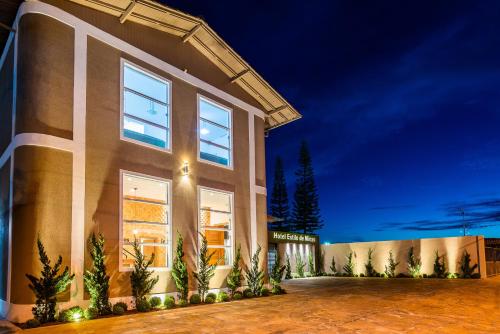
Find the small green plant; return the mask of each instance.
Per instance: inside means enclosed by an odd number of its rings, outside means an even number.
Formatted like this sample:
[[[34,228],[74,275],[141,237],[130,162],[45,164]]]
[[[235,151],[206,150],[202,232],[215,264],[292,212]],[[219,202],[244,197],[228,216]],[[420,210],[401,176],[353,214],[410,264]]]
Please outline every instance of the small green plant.
[[[115,315],[123,315],[126,311],[123,307],[122,305],[116,304],[114,306],[113,304],[112,313]]]
[[[29,320],[26,323],[26,327],[29,328],[35,328],[40,326],[40,321],[38,321],[38,320],[34,318]]]
[[[43,245],[40,239],[38,238],[37,243],[40,261],[42,265],[41,277],[36,277],[27,273],[26,276],[30,282],[29,287],[35,295],[36,299],[35,306],[31,309],[35,319],[42,323],[55,321],[55,310],[57,301],[56,296],[65,291],[74,277],[74,274],[70,274],[69,269],[67,265],[61,274],[59,274],[62,263],[62,258],[60,255],[57,261],[53,267],[51,266],[51,262],[46,253]]]
[[[316,270],[314,262],[314,258],[312,252],[309,252],[308,255],[308,263],[309,271],[310,275],[315,275],[316,271]]]
[[[350,277],[354,277],[355,273],[354,274],[355,268],[354,260],[355,254],[355,253],[351,251],[346,257],[347,262],[346,263],[343,267],[344,273],[345,271],[346,276]]]
[[[177,306],[181,307],[185,307],[188,306],[188,301],[183,299],[179,299],[177,305]]]
[[[135,300],[137,310],[142,312],[139,307],[143,310],[147,309],[146,305],[150,306],[146,298],[146,297],[152,290],[158,281],[160,276],[152,277],[155,273],[149,269],[150,265],[154,262],[154,252],[148,260],[141,251],[140,245],[136,238],[132,245],[134,253],[134,269],[130,276],[130,281],[132,290],[132,294]]]
[[[325,264],[324,262],[325,260],[325,254],[323,250],[321,250],[319,254],[318,261],[318,267],[316,270],[315,275],[318,276],[324,276],[325,274],[324,268]]]
[[[385,266],[385,272],[386,277],[393,278],[395,277],[395,273],[396,269],[399,264],[399,262],[396,262],[391,249],[391,251],[389,251],[389,256],[387,260],[388,261],[388,265]]]
[[[172,276],[181,300],[187,301],[189,290],[188,277],[189,277],[186,263],[184,260],[183,239],[179,232],[177,234],[177,242],[174,261],[173,260],[172,272]]]
[[[115,306],[121,306],[119,307],[123,308],[123,309],[125,313],[128,309],[128,307],[127,303],[123,302],[117,302],[117,303],[113,305]]]
[[[286,293],[285,292],[285,288],[284,290],[281,286],[277,285],[278,286],[273,286],[271,290],[271,293],[277,295]]]
[[[239,300],[243,298],[243,296],[242,292],[238,291],[236,291],[233,295],[233,297],[232,295],[233,300]]]
[[[278,286],[281,282],[283,275],[284,272],[286,268],[286,265],[280,265],[281,259],[279,252],[277,252],[275,261],[271,269],[270,275],[270,282],[273,287]]]
[[[227,285],[229,289],[231,296],[233,296],[237,289],[241,287],[242,275],[242,270],[239,264],[239,263],[241,259],[241,248],[239,245],[236,251],[235,258],[230,272],[229,273],[227,279]]]
[[[151,309],[151,305],[149,301],[147,299],[143,298],[141,299],[136,299],[136,310],[139,312],[149,312]]]
[[[202,301],[204,301],[207,292],[209,288],[209,284],[212,277],[214,276],[216,267],[219,263],[220,259],[215,262],[217,263],[211,264],[214,253],[208,251],[208,242],[205,236],[200,233],[202,240],[200,249],[199,253],[198,264],[198,272],[192,273],[197,281],[197,289]]]
[[[225,292],[224,291],[220,291],[217,296],[217,297],[216,301],[219,302],[228,302],[230,299],[229,295]]]
[[[109,277],[106,272],[104,249],[104,238],[101,233],[97,238],[93,232],[88,241],[92,263],[92,269],[85,272],[84,277],[85,288],[88,292],[90,296],[90,307],[96,309],[100,315],[110,314],[111,310],[111,306],[109,302]]]
[[[255,295],[250,288],[246,288],[243,292],[243,296],[246,298],[251,298],[255,297]]]
[[[215,301],[217,297],[215,293],[214,292],[210,292],[206,294],[206,297],[212,297]]]
[[[435,258],[434,262],[433,271],[434,276],[438,278],[442,278],[446,277],[446,272],[445,257],[443,254],[441,257],[436,249],[435,254]]]
[[[70,308],[63,310],[59,313],[58,320],[62,322],[76,322],[81,320],[84,319],[84,313],[83,309],[79,306],[74,306]]]
[[[292,279],[292,275],[291,268],[290,259],[288,253],[286,255],[286,260],[285,279]]]
[[[259,244],[256,251],[253,255],[251,261],[251,266],[246,275],[246,280],[249,287],[254,296],[258,296],[262,288],[264,280],[264,271],[259,269],[259,255],[261,251],[261,247]]]
[[[161,298],[157,296],[154,296],[149,299],[150,306],[153,308],[157,308],[161,306],[162,302],[161,303]]]
[[[336,266],[335,258],[336,257],[332,256],[331,264],[330,265],[330,269],[333,275],[336,275],[338,272]]]
[[[86,309],[85,309],[83,313],[84,318],[87,320],[91,320],[96,318],[99,316],[99,312],[96,308],[90,307]],[[107,313],[108,315],[111,311],[110,309],[109,313]]]
[[[164,306],[165,308],[170,309],[175,307],[175,301],[174,297],[170,296],[166,296],[164,302]]]
[[[450,279],[454,279],[458,278],[458,275],[455,273],[448,273],[446,276],[446,278]]]
[[[208,304],[212,304],[215,303],[216,300],[217,299],[211,296],[206,296],[205,299],[204,303]]]
[[[421,268],[422,264],[420,258],[415,255],[414,251],[414,247],[413,246],[411,246],[408,252],[407,261],[408,274],[409,273],[411,277],[416,278],[420,277],[421,275]]]
[[[259,295],[262,296],[269,296],[270,294],[270,290],[268,288],[264,287],[261,290]]]
[[[192,294],[190,298],[189,299],[190,304],[200,304],[201,302],[201,298],[199,294]]]
[[[365,265],[366,275],[368,277],[374,277],[378,276],[378,274],[374,268],[373,265],[373,254],[374,250],[371,248],[369,248],[368,253],[368,261]]]
[[[472,278],[474,272],[478,266],[478,264],[473,264],[475,265],[471,266],[471,257],[469,253],[465,250],[463,253],[460,263],[460,277],[463,278]]]
[[[298,277],[303,278],[305,277],[305,270],[304,272],[305,266],[306,265],[303,261],[301,254],[298,251],[295,256],[296,264],[296,270]]]

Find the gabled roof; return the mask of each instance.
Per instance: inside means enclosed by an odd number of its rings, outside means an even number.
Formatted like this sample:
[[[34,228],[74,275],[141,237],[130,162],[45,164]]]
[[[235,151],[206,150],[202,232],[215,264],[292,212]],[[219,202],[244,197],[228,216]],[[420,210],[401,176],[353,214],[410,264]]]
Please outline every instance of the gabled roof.
[[[192,45],[210,60],[222,71],[227,75],[230,82],[238,85],[259,102],[268,116],[266,124],[268,130],[300,118],[301,114],[274,89],[220,37],[201,19],[187,14],[150,0],[70,0],[74,2],[118,17],[120,22],[130,21],[151,27],[179,37],[184,42]]]

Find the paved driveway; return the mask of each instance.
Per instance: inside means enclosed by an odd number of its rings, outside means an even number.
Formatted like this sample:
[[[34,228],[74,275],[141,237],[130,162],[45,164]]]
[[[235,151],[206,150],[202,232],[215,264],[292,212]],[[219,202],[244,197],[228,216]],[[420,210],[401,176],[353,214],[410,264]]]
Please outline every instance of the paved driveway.
[[[500,333],[500,279],[476,280],[439,280],[335,278],[315,278],[311,279],[293,280],[285,285],[290,294],[228,303],[193,307],[103,319],[28,330],[27,333],[48,333],[52,334],[85,333],[103,333],[107,334],[122,333],[288,333],[489,333]]]

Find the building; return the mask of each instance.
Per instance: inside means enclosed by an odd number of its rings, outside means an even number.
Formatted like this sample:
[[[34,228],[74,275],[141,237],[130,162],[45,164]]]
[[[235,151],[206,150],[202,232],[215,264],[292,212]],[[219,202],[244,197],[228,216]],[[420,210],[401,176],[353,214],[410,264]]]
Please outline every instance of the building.
[[[131,269],[130,243],[137,237],[145,254],[155,254],[154,266],[160,278],[153,293],[163,294],[176,291],[170,273],[177,231],[184,237],[186,257],[190,272],[196,269],[199,233],[206,234],[211,249],[223,259],[212,282],[212,288],[223,288],[237,246],[241,245],[242,257],[246,263],[259,244],[263,247],[262,266],[266,264],[267,244],[265,158],[265,132],[299,118],[300,114],[261,77],[202,20],[149,0],[47,1],[8,2],[17,12],[0,61],[0,167],[1,267],[0,284],[1,314],[11,320],[22,321],[31,317],[31,305],[35,302],[24,274],[40,272],[36,240],[39,235],[52,259],[60,255],[76,276],[68,293],[61,297],[61,307],[84,305],[88,297],[84,290],[82,274],[91,265],[86,240],[92,232],[103,233],[106,240],[107,267],[111,277],[111,301],[130,300],[129,273]]]

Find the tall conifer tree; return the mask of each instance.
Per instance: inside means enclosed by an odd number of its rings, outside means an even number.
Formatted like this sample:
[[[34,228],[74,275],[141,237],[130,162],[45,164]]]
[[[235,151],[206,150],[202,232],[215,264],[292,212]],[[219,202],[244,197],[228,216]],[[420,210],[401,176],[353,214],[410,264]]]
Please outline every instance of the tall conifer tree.
[[[270,209],[271,215],[275,217],[280,219],[280,221],[270,223],[269,228],[270,230],[283,231],[290,231],[291,227],[289,221],[289,205],[286,182],[283,167],[282,159],[278,156],[276,159],[275,168],[273,188],[270,203]]]
[[[299,167],[295,174],[297,178],[296,181],[296,188],[294,197],[292,218],[295,232],[312,233],[324,227],[320,216],[319,203],[319,198],[317,193],[317,189],[314,178],[314,173],[310,154],[306,143],[304,140],[301,145],[299,156]]]

